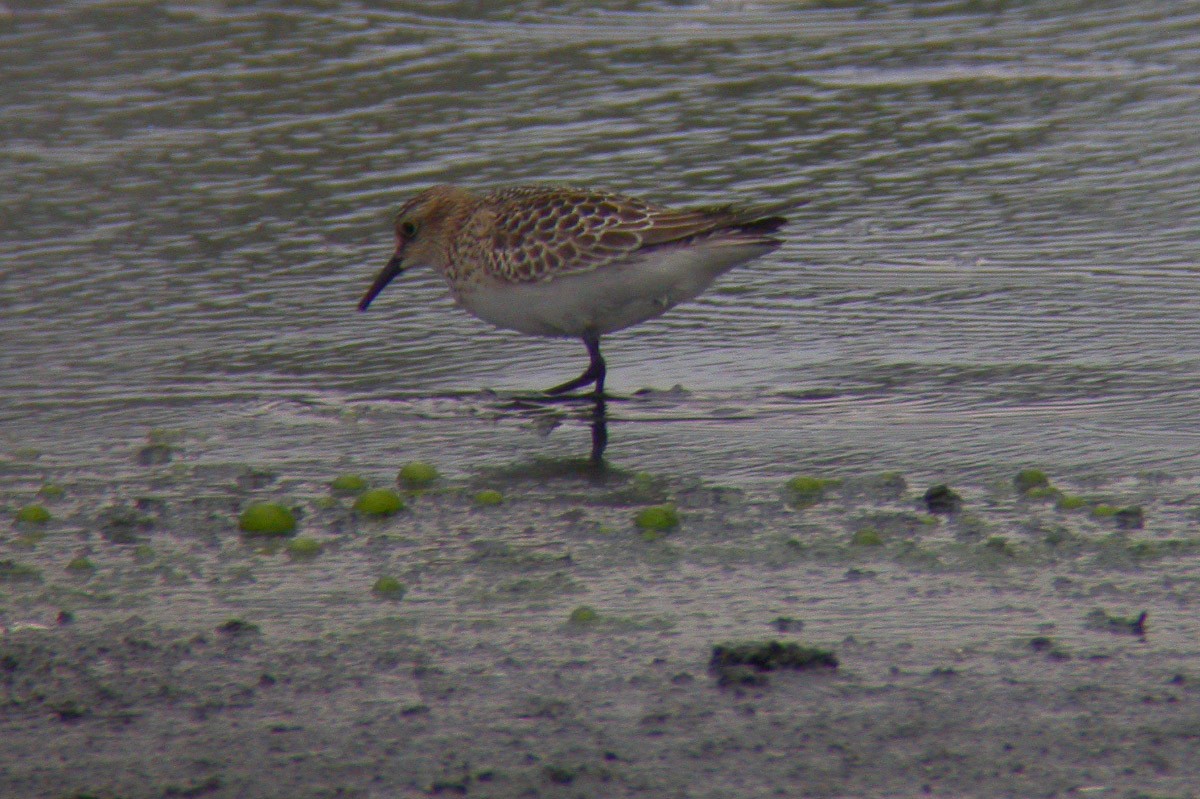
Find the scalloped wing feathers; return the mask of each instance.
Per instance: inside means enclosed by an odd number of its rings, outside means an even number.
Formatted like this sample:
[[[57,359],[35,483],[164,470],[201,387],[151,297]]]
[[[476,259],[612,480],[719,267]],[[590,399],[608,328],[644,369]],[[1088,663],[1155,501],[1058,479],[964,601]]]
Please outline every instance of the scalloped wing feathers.
[[[482,242],[474,256],[486,260],[490,271],[512,282],[535,282],[560,275],[592,271],[613,264],[634,260],[648,250],[671,246],[739,244],[777,245],[782,242],[769,236],[785,224],[785,219],[766,210],[728,205],[676,210],[655,206],[638,199],[617,194],[562,188],[516,187],[486,195],[477,212],[492,215],[492,241]]]

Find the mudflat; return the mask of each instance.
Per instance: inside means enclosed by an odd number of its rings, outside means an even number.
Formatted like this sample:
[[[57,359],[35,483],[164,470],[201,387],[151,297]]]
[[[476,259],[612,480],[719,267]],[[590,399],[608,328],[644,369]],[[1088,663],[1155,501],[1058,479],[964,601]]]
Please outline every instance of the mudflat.
[[[1200,782],[1198,688],[1195,485],[1158,474],[1071,485],[1014,476],[932,491],[900,474],[804,475],[783,485],[748,488],[549,460],[398,486],[389,475],[342,483],[348,490],[237,465],[182,466],[148,461],[143,479],[61,481],[39,488],[15,478],[38,471],[10,461],[6,508],[45,507],[50,519],[14,522],[0,541],[0,795],[32,797],[817,796],[1193,796]],[[279,501],[298,521],[287,536],[248,535],[238,530],[241,511],[263,498]],[[817,669],[769,658],[729,666],[713,650],[733,646],[774,653],[812,648],[832,656]],[[353,510],[360,491],[370,484],[396,492],[406,507],[385,517]]]

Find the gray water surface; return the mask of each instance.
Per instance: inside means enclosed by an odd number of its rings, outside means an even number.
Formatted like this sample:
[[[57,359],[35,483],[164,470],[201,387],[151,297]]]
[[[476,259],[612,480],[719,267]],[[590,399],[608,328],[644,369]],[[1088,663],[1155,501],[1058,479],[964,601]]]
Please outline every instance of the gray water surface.
[[[492,329],[453,307],[434,273],[407,273],[363,315],[354,305],[390,251],[389,217],[408,195],[433,183],[566,182],[636,193],[663,203],[810,200],[795,213],[784,248],[728,275],[702,299],[605,341],[612,392],[661,391],[610,406],[610,461],[623,467],[760,483],[805,469],[961,475],[1035,464],[1057,472],[1128,474],[1152,469],[1195,475],[1200,446],[1200,286],[1196,278],[1200,205],[1200,7],[1193,3],[682,3],[329,3],[12,3],[0,13],[0,449],[40,453],[45,467],[112,469],[155,427],[186,430],[205,460],[267,462],[294,474],[324,475],[347,463],[368,471],[420,456],[458,473],[518,459],[586,454],[587,414],[569,406],[511,413],[493,395],[543,388],[577,374],[587,362],[579,342],[538,340]]]

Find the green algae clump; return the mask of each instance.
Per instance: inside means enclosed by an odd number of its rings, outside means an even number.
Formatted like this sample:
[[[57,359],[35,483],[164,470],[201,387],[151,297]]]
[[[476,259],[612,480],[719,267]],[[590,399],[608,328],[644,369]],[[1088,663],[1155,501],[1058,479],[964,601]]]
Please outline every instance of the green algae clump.
[[[38,494],[40,497],[51,500],[61,498],[65,493],[65,489],[59,484],[47,482],[39,489]]]
[[[590,606],[580,606],[573,609],[568,618],[568,624],[579,626],[590,624],[598,620],[599,616],[598,612]]]
[[[908,491],[908,484],[902,473],[895,471],[886,471],[870,479],[868,483],[877,496],[882,499],[899,499]]]
[[[419,461],[406,464],[399,470],[398,482],[405,487],[411,489],[417,489],[426,487],[438,479],[440,475],[433,465]]]
[[[1014,477],[1013,483],[1018,493],[1028,496],[1032,492],[1041,493],[1038,489],[1050,489],[1050,482],[1046,474],[1042,470],[1036,469],[1023,469]]]
[[[1058,489],[1049,485],[1044,486],[1036,486],[1025,492],[1023,495],[1026,499],[1033,500],[1057,500],[1061,493]]]
[[[802,670],[837,669],[839,662],[833,651],[791,643],[782,643],[776,640],[763,641],[729,642],[714,645],[708,669],[717,677],[718,685],[722,687],[745,686],[760,686],[766,684],[765,672],[786,669]]]
[[[878,546],[883,544],[883,539],[879,532],[874,528],[868,527],[857,531],[853,535],[851,541],[851,546]]]
[[[638,528],[648,533],[664,533],[679,526],[679,516],[673,504],[665,504],[644,508],[635,514],[634,521]]]
[[[1074,495],[1060,493],[1057,498],[1055,506],[1058,511],[1070,511],[1080,509],[1086,506],[1087,502],[1084,498]]]
[[[486,507],[497,506],[503,503],[503,496],[501,492],[494,490],[484,490],[475,494],[473,501],[476,505]]]
[[[376,580],[372,587],[372,592],[376,595],[381,598],[393,600],[399,600],[403,598],[407,591],[406,586],[394,577],[390,576],[382,576]]]
[[[366,491],[359,496],[354,505],[354,509],[357,513],[369,516],[376,516],[383,517],[392,515],[405,509],[405,504],[397,493],[389,489],[380,488]]]
[[[285,536],[291,534],[296,528],[296,519],[291,511],[278,503],[266,502],[256,502],[246,507],[239,519],[239,527],[242,532],[251,536]]]
[[[345,474],[337,477],[330,483],[330,487],[333,491],[341,493],[359,493],[368,489],[368,483],[362,476],[355,474]]]
[[[66,568],[68,571],[78,573],[89,573],[95,570],[95,565],[88,557],[80,556],[73,559],[67,563]]]
[[[746,665],[765,671],[787,668],[801,670],[820,668],[837,669],[838,660],[832,651],[789,642],[783,643],[776,640],[767,641],[725,642],[714,646],[710,663],[711,667]]]
[[[227,636],[232,638],[250,635],[258,635],[261,631],[258,625],[239,618],[231,618],[214,629],[220,635]]]
[[[841,481],[837,479],[829,479],[806,476],[798,476],[786,481],[784,488],[784,497],[787,504],[796,509],[802,509],[810,507],[822,501],[825,497],[826,490],[840,485]]]
[[[316,557],[322,552],[322,545],[317,539],[305,536],[295,538],[288,543],[287,550],[289,555],[296,559],[311,559]]]
[[[19,509],[15,518],[15,522],[23,524],[43,524],[51,520],[51,514],[44,506],[37,504],[25,506]]]
[[[946,484],[938,484],[929,488],[922,497],[928,511],[932,514],[956,514],[962,511],[963,501],[961,496]]]
[[[1118,529],[1127,530],[1133,530],[1142,529],[1144,525],[1144,513],[1141,506],[1134,505],[1119,509],[1112,515],[1117,524]]]
[[[988,551],[998,553],[1005,556],[1011,557],[1016,554],[1016,550],[1006,537],[997,535],[988,538],[983,544],[983,548]]]

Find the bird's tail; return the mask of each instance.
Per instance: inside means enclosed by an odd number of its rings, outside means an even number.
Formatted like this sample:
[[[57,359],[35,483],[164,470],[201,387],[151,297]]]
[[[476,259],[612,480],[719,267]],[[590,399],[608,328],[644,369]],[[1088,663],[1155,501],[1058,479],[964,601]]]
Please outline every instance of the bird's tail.
[[[719,221],[718,228],[752,236],[767,236],[776,232],[788,223],[788,219],[784,214],[810,202],[806,198],[765,205],[741,206],[734,204],[710,207],[703,209]]]

